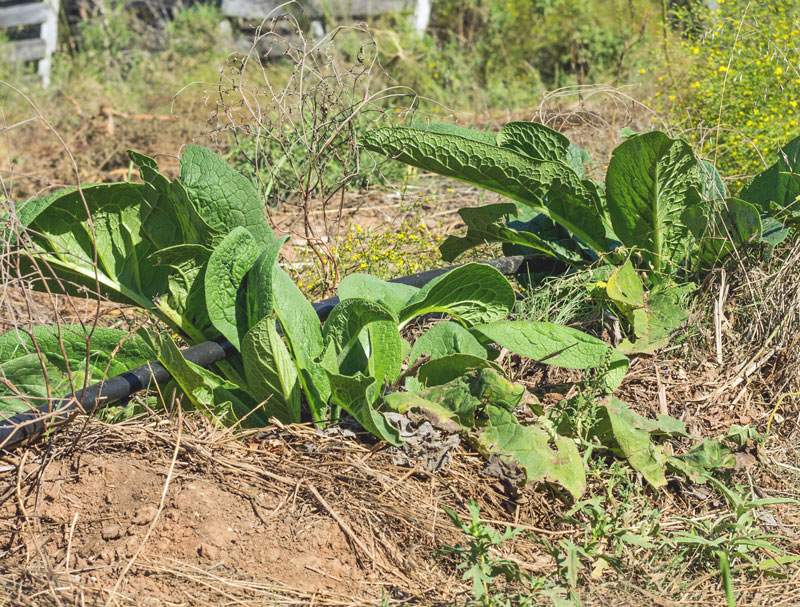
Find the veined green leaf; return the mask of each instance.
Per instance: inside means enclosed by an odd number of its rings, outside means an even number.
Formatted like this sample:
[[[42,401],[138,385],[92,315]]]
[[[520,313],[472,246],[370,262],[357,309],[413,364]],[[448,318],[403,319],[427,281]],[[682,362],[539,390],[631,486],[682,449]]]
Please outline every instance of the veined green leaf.
[[[377,388],[381,387],[384,381],[393,382],[399,374],[402,364],[402,341],[397,326],[397,319],[390,309],[380,303],[364,299],[355,298],[341,301],[331,313],[323,328],[323,337],[326,343],[332,346],[336,354],[337,365],[336,372],[346,375],[354,375],[359,372],[375,379]]]
[[[497,364],[487,360],[482,356],[476,356],[464,353],[455,353],[433,359],[420,366],[416,378],[411,377],[407,378],[406,386],[411,391],[417,391],[424,388],[443,385],[476,370],[487,368],[495,370],[498,374],[503,374],[503,370]]]
[[[264,317],[272,314],[275,304],[276,291],[275,276],[280,269],[277,262],[282,247],[290,236],[285,236],[267,245],[258,257],[247,274],[247,284],[246,289],[248,326],[253,327]]]
[[[478,130],[451,124],[431,122],[432,123],[420,123],[414,124],[411,128],[422,131],[447,135],[455,135],[490,145],[496,145],[496,136],[493,132],[482,131]]]
[[[682,211],[700,201],[698,190],[701,186],[697,162],[689,145],[683,141],[670,138],[662,132],[655,131],[633,137],[624,142],[614,150],[606,178],[608,208],[614,231],[624,245],[641,251],[644,264],[659,273],[668,269],[671,263],[677,263],[685,253],[688,231],[681,218]]]
[[[297,365],[300,383],[308,401],[313,420],[320,425],[328,418],[328,401],[330,397],[330,386],[327,374],[318,361],[323,353],[324,345],[322,330],[319,319],[313,307],[292,280],[276,263],[273,270],[274,308],[291,354]]]
[[[550,323],[525,321],[500,321],[489,324],[477,325],[470,330],[475,334],[479,334],[511,351],[533,360],[556,366],[575,369],[599,368],[608,363],[608,367],[603,379],[603,387],[610,392],[617,388],[627,372],[629,362],[627,358],[611,346],[603,341],[572,328]]]
[[[525,479],[522,484],[534,481],[545,481],[562,485],[576,500],[584,493],[586,481],[583,461],[574,443],[566,437],[558,437],[555,452],[549,445],[549,434],[539,427],[521,425],[509,411],[499,407],[488,406],[488,424],[478,439],[478,447],[488,455],[498,455],[519,464],[525,472]]]
[[[205,274],[207,263],[212,251],[204,246],[193,244],[184,244],[158,250],[149,257],[155,265],[169,268],[168,285],[168,294],[156,300],[155,305],[164,314],[175,318],[177,327],[192,340],[213,339],[219,335],[208,316],[205,295]]]
[[[533,122],[514,121],[504,125],[498,134],[496,140],[498,146],[514,150],[534,159],[566,163],[568,152],[571,145],[568,138],[562,134],[542,124]]]
[[[375,378],[366,376],[359,372],[354,375],[344,375],[339,372],[335,349],[332,345],[326,351],[321,365],[328,374],[331,392],[331,400],[351,415],[368,431],[380,439],[385,440],[396,446],[401,444],[398,431],[374,407],[379,391],[379,387]]]
[[[147,309],[153,309],[152,299],[166,291],[169,270],[165,268],[153,268],[148,256],[157,250],[140,230],[140,210],[143,198],[143,186],[139,184],[111,184],[83,188],[82,192],[69,191],[51,201],[46,212],[39,213],[29,226],[34,248],[30,252],[41,276],[35,281],[37,288],[43,288],[41,281],[47,282],[51,291],[60,292],[65,288],[70,293],[84,296],[96,292],[99,286],[100,294],[114,301],[135,305]],[[24,264],[31,262],[27,255],[19,254],[20,261]],[[91,226],[88,221],[87,208],[92,217]]]
[[[775,208],[780,209],[788,209],[796,213],[800,210],[800,155],[800,137],[796,137],[779,150],[778,161],[764,171],[758,174],[739,194],[739,198],[754,205],[763,213],[772,214]]]
[[[257,401],[267,401],[264,409],[266,417],[275,417],[284,423],[297,423],[301,422],[300,397],[301,390],[295,365],[286,347],[276,329],[276,318],[270,315],[264,317],[247,332],[242,341],[242,356],[248,391]]]
[[[211,253],[205,273],[205,297],[209,318],[219,332],[223,335],[240,351],[240,340],[248,328],[247,292],[243,280],[263,250],[263,246],[259,246],[249,231],[240,226],[233,229]]]
[[[238,227],[245,227],[261,246],[276,240],[265,213],[264,203],[251,181],[234,169],[220,157],[207,148],[193,145],[185,147],[180,164],[180,178],[188,193],[189,197],[200,215],[210,226],[226,234]]]
[[[400,323],[404,324],[416,316],[436,312],[447,313],[466,323],[490,322],[507,316],[513,307],[515,300],[513,289],[506,278],[497,270],[485,264],[470,263],[458,267],[429,283],[421,289],[409,300],[399,316]]]
[[[408,285],[384,281],[367,274],[354,273],[346,276],[339,284],[338,293],[340,300],[363,298],[378,302],[384,305],[397,315],[403,308],[408,300],[418,292],[419,288]]]
[[[213,248],[225,234],[211,227],[205,222],[189,199],[188,193],[180,181],[171,181],[159,173],[156,161],[150,157],[128,150],[129,157],[139,168],[141,177],[145,184],[142,193],[143,200],[140,215],[142,229],[146,237],[160,249],[178,245],[191,244],[202,244]]]
[[[152,352],[140,338],[123,331],[107,328],[76,325],[37,326],[29,333],[17,329],[0,335],[0,376],[4,381],[0,383],[0,418],[6,413],[26,411],[31,407],[44,404],[40,399],[65,397],[72,392],[82,389],[85,382],[93,383],[107,377],[117,375],[144,364],[152,358]]]
[[[486,350],[474,336],[459,324],[447,321],[436,324],[417,339],[411,349],[408,359],[408,364],[412,365],[420,356],[427,355],[434,359],[451,354],[463,353],[485,358]]]
[[[411,165],[497,192],[545,213],[580,239],[595,251],[607,251],[604,226],[596,218],[602,214],[591,194],[574,171],[562,162],[540,161],[515,151],[454,135],[428,132],[405,128],[382,128],[370,131],[362,141],[366,148],[386,155]]]

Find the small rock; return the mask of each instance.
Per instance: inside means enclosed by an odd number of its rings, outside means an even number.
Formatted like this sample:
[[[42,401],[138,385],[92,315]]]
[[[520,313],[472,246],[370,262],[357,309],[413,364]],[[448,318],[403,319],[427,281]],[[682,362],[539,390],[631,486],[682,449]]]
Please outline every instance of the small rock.
[[[128,558],[132,557],[135,553],[138,548],[139,544],[139,540],[135,537],[131,536],[126,540],[125,545],[125,553]]]
[[[114,523],[109,523],[104,526],[101,532],[101,537],[105,540],[112,540],[120,538],[122,534],[122,529],[118,524]]]
[[[219,549],[211,544],[205,543],[201,543],[198,550],[200,557],[213,561],[218,560],[219,556]]]
[[[158,513],[157,507],[151,505],[147,505],[138,509],[135,514],[132,522],[137,525],[147,525],[151,523]]]

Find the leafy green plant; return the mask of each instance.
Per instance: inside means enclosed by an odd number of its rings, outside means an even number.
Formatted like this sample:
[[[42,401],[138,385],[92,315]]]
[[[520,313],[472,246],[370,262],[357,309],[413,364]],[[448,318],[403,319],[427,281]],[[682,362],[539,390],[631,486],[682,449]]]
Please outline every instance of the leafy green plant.
[[[800,95],[800,74],[797,69],[800,52],[790,41],[797,36],[798,4],[792,0],[778,0],[771,2],[748,2],[744,0],[729,0],[716,4],[713,11],[707,3],[671,3],[678,27],[687,25],[679,43],[673,46],[673,62],[680,63],[682,69],[674,71],[675,79],[663,78],[653,104],[677,125],[685,128],[686,137],[727,174],[736,175],[740,181],[764,168],[764,158],[772,162],[781,142],[798,133],[800,114],[797,106]]]
[[[443,124],[375,129],[362,138],[362,145],[414,166],[452,177],[507,196],[514,202],[460,210],[468,231],[464,237],[451,236],[439,247],[443,258],[449,262],[471,248],[487,242],[502,242],[506,251],[550,257],[572,268],[600,265],[592,282],[593,296],[609,301],[626,321],[633,339],[620,345],[627,352],[649,352],[660,346],[688,316],[683,301],[695,286],[684,278],[691,271],[711,267],[751,244],[765,243],[770,247],[786,237],[787,229],[781,221],[790,223],[798,185],[792,174],[797,164],[796,143],[787,145],[778,163],[754,180],[739,199],[729,198],[720,175],[710,163],[698,161],[687,143],[659,132],[629,133],[627,140],[614,150],[604,182],[587,179],[584,170],[589,155],[558,132],[536,123],[511,122],[496,134]]]
[[[369,275],[351,274],[340,283],[339,300],[322,327],[313,307],[277,263],[284,240],[275,238],[254,185],[207,149],[191,146],[184,150],[178,180],[168,181],[151,158],[131,152],[130,157],[139,168],[144,184],[121,183],[67,190],[20,204],[15,218],[25,230],[6,232],[36,288],[104,296],[145,310],[163,321],[170,333],[147,331],[130,344],[132,361],[141,364],[151,352],[166,367],[189,403],[227,424],[265,425],[272,416],[288,424],[309,418],[319,426],[339,419],[343,409],[376,437],[398,445],[399,436],[382,411],[430,410],[471,436],[486,456],[511,460],[524,471],[519,481],[545,480],[560,484],[577,497],[583,490],[583,468],[574,443],[534,426],[522,426],[512,414],[524,392],[506,381],[501,368],[490,360],[497,352],[492,343],[547,364],[576,369],[604,368],[597,382],[603,392],[613,392],[625,375],[629,360],[604,342],[576,330],[555,324],[505,320],[517,300],[508,280],[490,265],[466,263],[418,288],[385,282]],[[48,387],[47,375],[29,369],[37,354],[21,333],[8,337],[26,363],[2,364],[9,392],[20,395],[31,382],[42,395]],[[183,359],[170,332],[190,343],[225,337],[238,353],[211,371]],[[453,321],[435,326],[411,347],[401,338],[400,330],[417,317],[434,313],[448,315]],[[104,352],[112,349],[107,342],[123,335],[98,331]],[[78,348],[63,356],[64,366],[81,360]],[[403,383],[407,392],[386,395],[388,388]],[[93,333],[79,335],[93,352]]]
[[[773,568],[800,558],[796,556],[784,557],[774,557],[785,552],[773,542],[785,538],[781,535],[767,534],[761,530],[756,517],[756,511],[765,506],[778,504],[797,503],[796,500],[785,498],[772,498],[754,499],[752,495],[743,495],[715,479],[710,478],[709,482],[723,495],[731,511],[713,519],[696,519],[682,518],[688,529],[676,535],[673,540],[676,545],[693,549],[703,560],[714,563],[719,570],[725,592],[728,607],[735,607],[736,601],[733,580],[733,567],[737,561],[744,561],[758,567]],[[770,558],[759,560],[758,556],[760,552],[766,553]]]
[[[488,606],[493,604],[490,587],[498,576],[504,576],[508,582],[521,580],[523,575],[516,561],[494,557],[490,554],[490,550],[500,546],[521,533],[521,529],[507,527],[502,534],[498,532],[490,525],[480,520],[480,507],[473,499],[469,501],[470,522],[463,522],[457,512],[445,506],[442,507],[452,522],[468,539],[467,546],[445,546],[434,554],[438,555],[453,555],[461,559],[456,568],[464,571],[462,579],[472,581],[472,590],[474,597],[481,605]]]

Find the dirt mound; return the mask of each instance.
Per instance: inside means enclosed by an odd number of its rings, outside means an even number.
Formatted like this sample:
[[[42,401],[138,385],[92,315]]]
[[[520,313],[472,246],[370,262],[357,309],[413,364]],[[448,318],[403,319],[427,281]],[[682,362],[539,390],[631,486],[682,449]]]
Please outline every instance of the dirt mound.
[[[209,605],[235,597],[245,604],[268,604],[377,605],[383,595],[416,599],[417,604],[434,604],[426,595],[441,597],[450,573],[431,565],[430,556],[443,539],[458,540],[446,517],[437,515],[437,504],[464,488],[470,495],[472,482],[454,480],[451,472],[437,478],[393,465],[390,457],[353,442],[323,437],[306,430],[251,436],[247,444],[216,434],[195,420],[181,435],[172,423],[107,426],[91,420],[80,438],[78,427],[54,438],[47,451],[30,449],[4,471],[6,490],[0,510],[0,597],[5,591],[13,604],[146,605]]]

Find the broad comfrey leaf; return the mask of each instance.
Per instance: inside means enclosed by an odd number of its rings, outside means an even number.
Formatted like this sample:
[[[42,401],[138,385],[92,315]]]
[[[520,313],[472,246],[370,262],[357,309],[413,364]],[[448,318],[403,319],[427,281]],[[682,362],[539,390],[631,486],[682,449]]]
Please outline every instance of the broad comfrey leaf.
[[[46,404],[41,399],[64,397],[83,388],[85,383],[93,383],[142,365],[152,358],[152,352],[141,338],[121,330],[77,325],[37,326],[29,333],[18,329],[0,335],[0,418],[3,414],[29,410],[33,406]]]
[[[207,148],[199,146],[187,146],[184,150],[180,165],[180,178],[188,193],[189,197],[200,215],[208,225],[226,234],[238,227],[245,227],[260,245],[271,243],[275,237],[265,213],[264,203],[251,181],[231,167],[227,162]]]
[[[536,159],[517,151],[469,139],[456,135],[435,133],[406,128],[382,128],[371,131],[362,141],[364,146],[411,165],[497,192],[545,213],[595,251],[607,251],[606,234],[602,221],[598,220],[603,214],[595,199],[575,171],[564,163]]]
[[[678,263],[686,253],[688,229],[681,218],[685,209],[699,203],[701,182],[698,164],[690,146],[682,140],[672,139],[662,132],[654,131],[628,139],[614,150],[606,177],[606,202],[615,234],[626,247],[640,250],[644,267],[660,272],[671,270],[671,264]]]
[[[515,300],[513,289],[506,278],[497,270],[485,264],[470,263],[456,268],[430,282],[417,292],[406,304],[399,316],[400,323],[404,324],[416,316],[429,313],[440,312],[448,314],[467,324],[489,322],[506,317],[513,307]]]
[[[626,374],[629,362],[627,358],[610,345],[579,330],[551,323],[524,321],[500,321],[473,327],[472,332],[500,345],[515,353],[546,364],[575,369],[601,368],[604,372],[601,386],[610,392],[617,388]]]
[[[247,332],[242,341],[242,356],[248,391],[257,401],[266,401],[264,410],[267,417],[275,417],[283,423],[299,423],[301,419],[300,400],[301,388],[296,367],[285,345],[277,331],[275,317],[270,315],[263,318]]]

